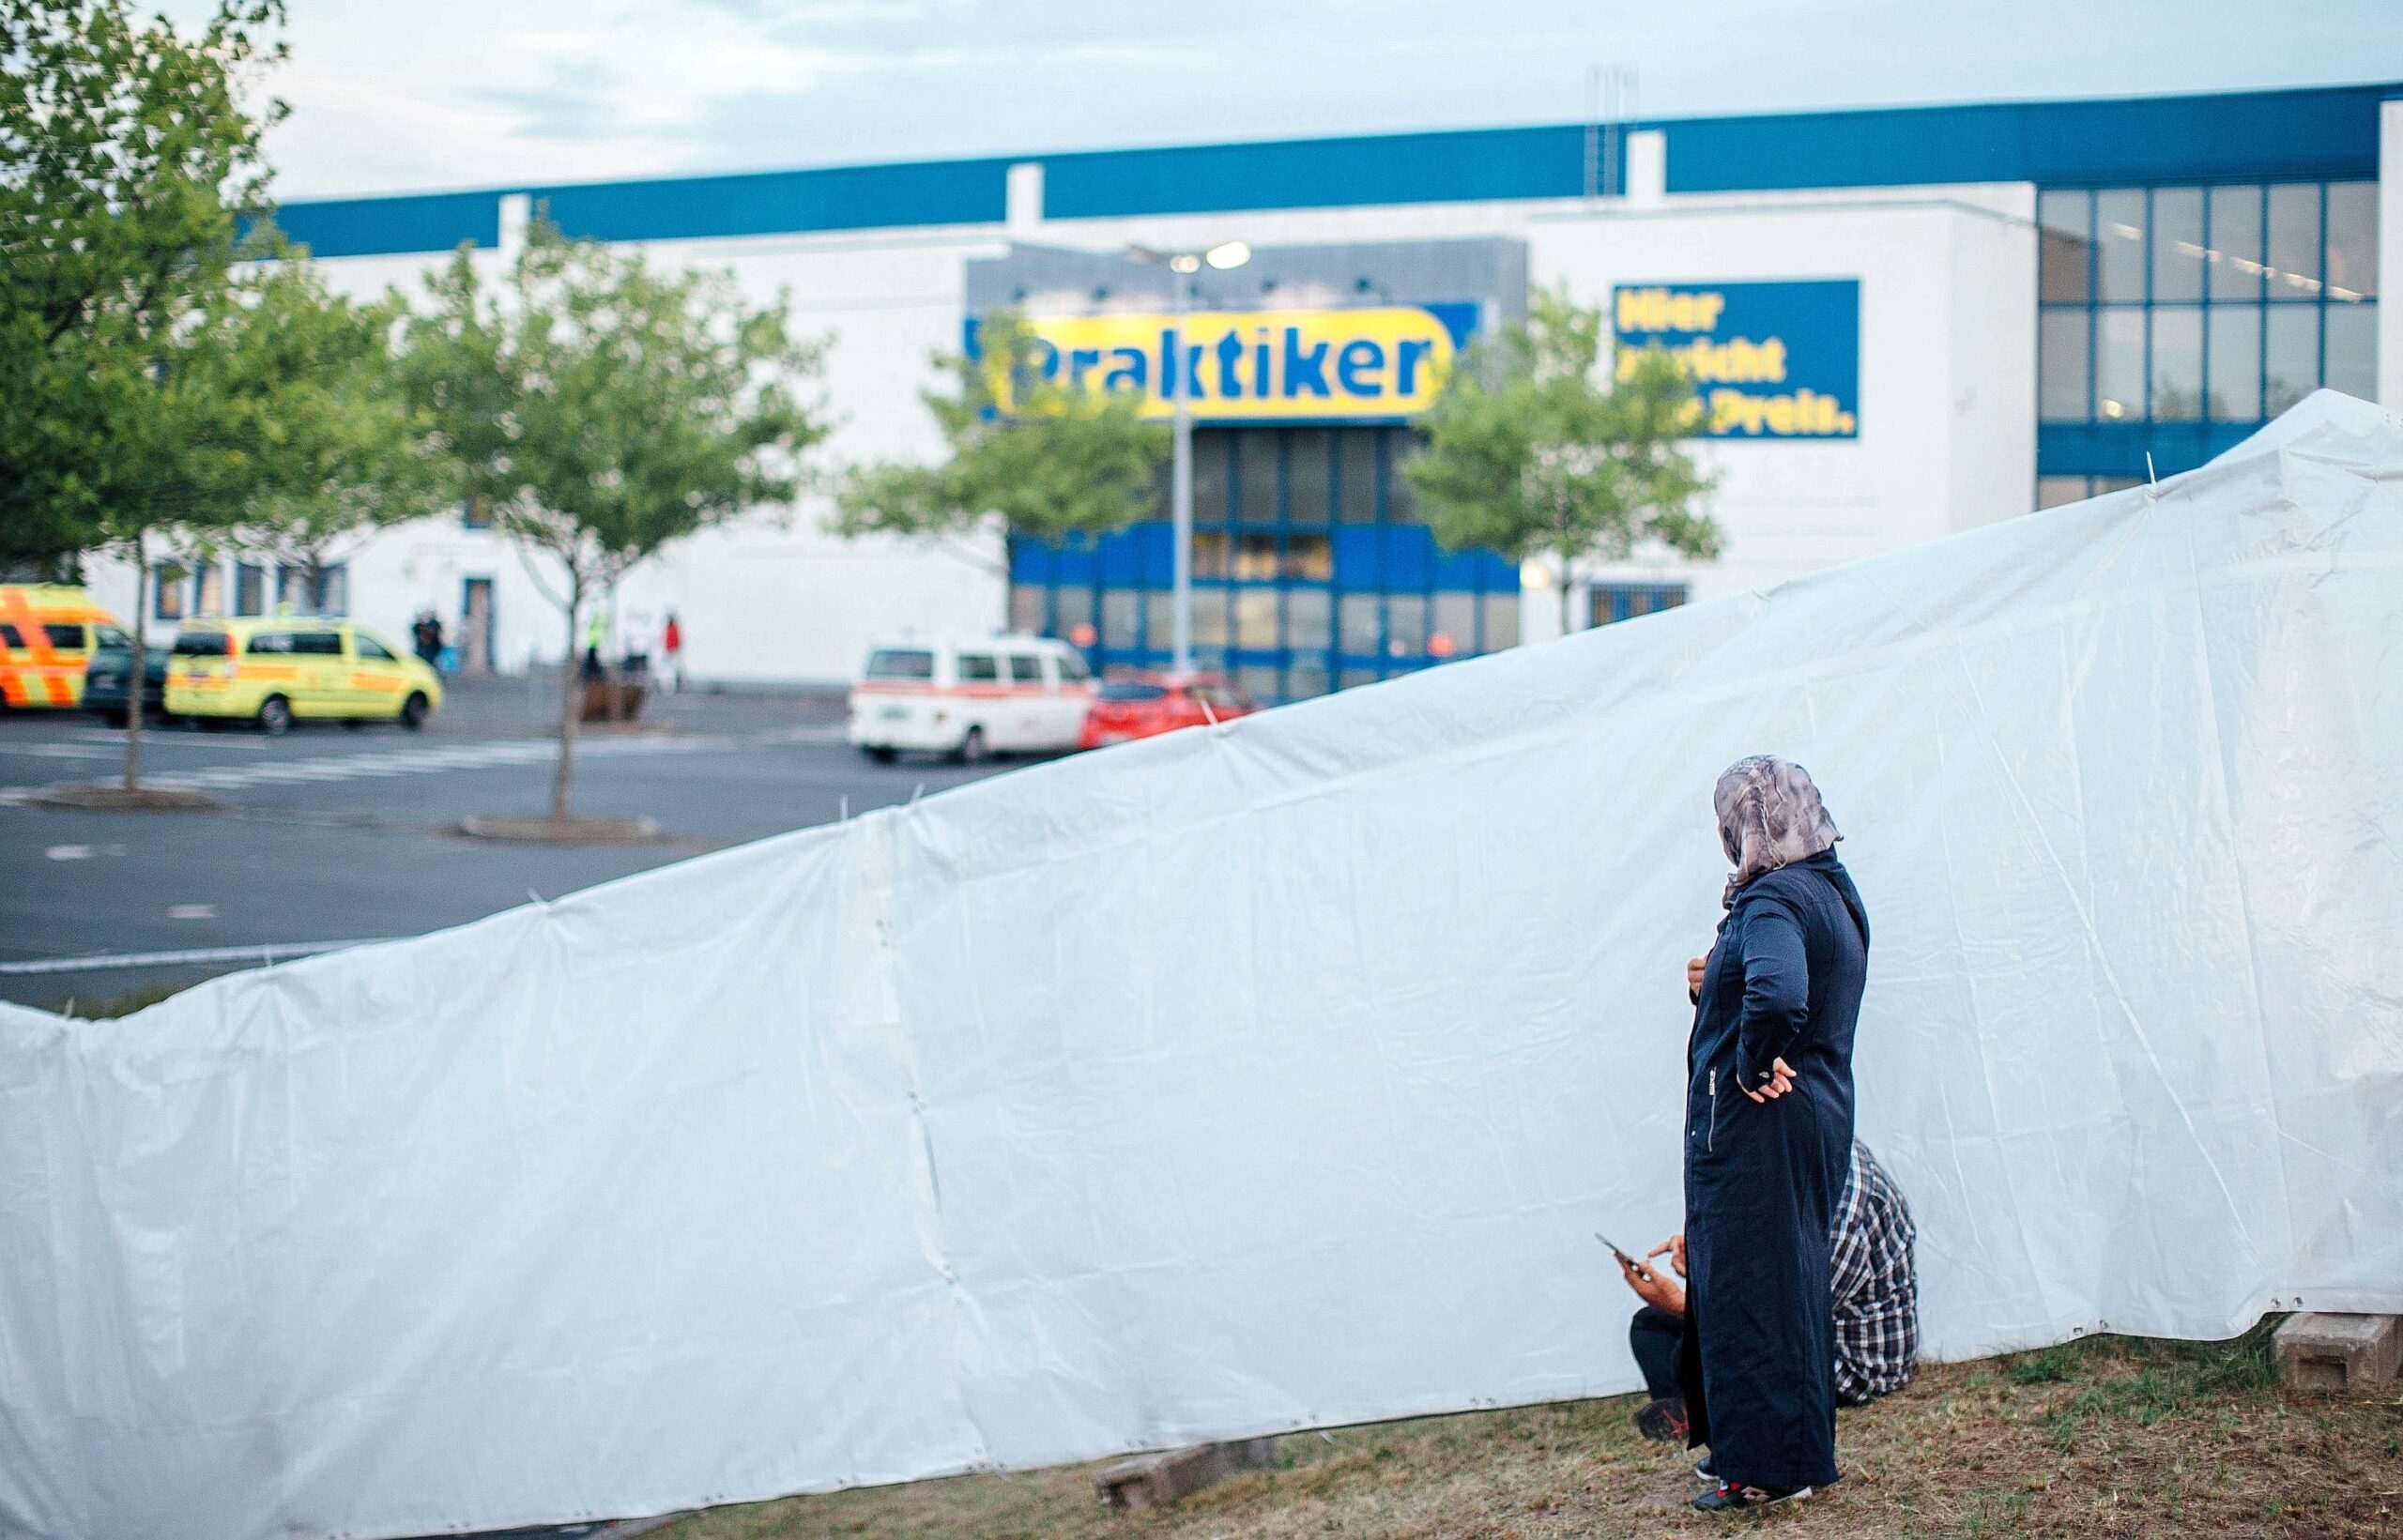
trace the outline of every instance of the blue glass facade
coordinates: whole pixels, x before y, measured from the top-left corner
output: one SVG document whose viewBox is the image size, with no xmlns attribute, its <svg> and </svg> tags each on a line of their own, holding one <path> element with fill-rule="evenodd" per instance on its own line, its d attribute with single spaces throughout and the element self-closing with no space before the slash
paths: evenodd
<svg viewBox="0 0 2403 1540">
<path fill-rule="evenodd" d="M 2038 500 L 2046 505 L 2192 468 L 2228 448 L 2320 386 L 2374 398 L 2377 374 L 2377 183 L 2365 179 L 2047 189 L 2040 196 Z"/>
<path fill-rule="evenodd" d="M 1296 699 L 1516 645 L 1519 633 L 1519 578 L 1515 566 L 1490 552 L 1443 552 L 1417 515 L 1397 463 L 1413 446 L 1411 431 L 1395 425 L 1204 429 L 1195 432 L 1194 633 L 1196 662 L 1265 701 Z M 1095 669 L 1162 668 L 1171 663 L 1172 530 L 1164 516 L 1101 538 L 1054 542 L 1017 538 L 1011 547 L 1012 628 L 1061 637 L 1083 648 Z"/>
</svg>

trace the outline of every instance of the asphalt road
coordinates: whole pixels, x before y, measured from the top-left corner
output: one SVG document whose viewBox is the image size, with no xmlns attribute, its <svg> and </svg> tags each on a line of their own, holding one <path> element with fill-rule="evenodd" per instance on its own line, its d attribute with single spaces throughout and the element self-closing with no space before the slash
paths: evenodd
<svg viewBox="0 0 2403 1540">
<path fill-rule="evenodd" d="M 462 817 L 545 811 L 553 759 L 542 727 L 551 696 L 518 680 L 462 689 L 425 732 L 302 724 L 285 737 L 157 727 L 144 735 L 145 782 L 202 789 L 230 805 L 224 813 L 86 813 L 26 806 L 23 794 L 60 782 L 113 780 L 122 759 L 124 735 L 71 713 L 0 715 L 0 963 L 398 937 L 439 929 L 716 848 L 829 821 L 1009 769 L 916 762 L 875 766 L 840 741 L 839 701 L 828 696 L 685 695 L 664 699 L 638 730 L 588 735 L 580 744 L 574 800 L 577 813 L 648 816 L 661 826 L 661 843 L 628 846 L 526 846 L 468 839 L 456 831 Z M 51 1007 L 208 975 L 236 964 L 0 973 L 0 999 Z"/>
</svg>

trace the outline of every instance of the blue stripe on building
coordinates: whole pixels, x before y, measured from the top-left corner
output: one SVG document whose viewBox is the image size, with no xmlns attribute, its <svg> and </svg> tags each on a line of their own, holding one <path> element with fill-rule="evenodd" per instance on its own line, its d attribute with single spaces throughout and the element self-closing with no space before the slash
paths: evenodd
<svg viewBox="0 0 2403 1540">
<path fill-rule="evenodd" d="M 1890 109 L 1654 121 L 1668 136 L 1668 190 L 1675 193 L 2030 181 L 2046 186 L 2365 177 L 2377 175 L 2379 104 L 2398 87 L 2376 84 L 2209 96 Z M 620 241 L 1002 221 L 1009 157 L 285 204 L 281 224 L 321 257 L 428 252 L 497 241 L 497 199 L 507 191 L 531 191 L 571 233 Z M 1071 153 L 1038 158 L 1046 167 L 1046 214 L 1058 219 L 1578 196 L 1584 186 L 1585 129 L 1571 125 Z"/>
</svg>

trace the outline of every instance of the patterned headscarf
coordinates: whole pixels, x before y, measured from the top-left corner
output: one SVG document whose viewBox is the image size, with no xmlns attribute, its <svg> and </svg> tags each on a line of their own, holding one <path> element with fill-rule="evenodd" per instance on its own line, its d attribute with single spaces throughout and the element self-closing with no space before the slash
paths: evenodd
<svg viewBox="0 0 2403 1540">
<path fill-rule="evenodd" d="M 1723 771 L 1715 787 L 1714 803 L 1723 848 L 1736 869 L 1727 883 L 1722 903 L 1731 907 L 1737 892 L 1759 876 L 1826 851 L 1843 837 L 1825 809 L 1818 791 L 1807 771 L 1798 765 L 1768 755 L 1754 755 L 1738 761 Z"/>
</svg>

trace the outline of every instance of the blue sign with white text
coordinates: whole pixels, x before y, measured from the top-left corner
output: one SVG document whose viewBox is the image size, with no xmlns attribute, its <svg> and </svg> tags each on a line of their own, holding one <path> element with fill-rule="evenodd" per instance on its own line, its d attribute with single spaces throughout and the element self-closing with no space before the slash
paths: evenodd
<svg viewBox="0 0 2403 1540">
<path fill-rule="evenodd" d="M 1859 432 L 1859 281 L 1830 280 L 1695 284 L 1629 284 L 1614 290 L 1614 316 L 1618 374 L 1625 378 L 1642 349 L 1658 347 L 1676 358 L 1693 378 L 1703 416 L 1700 436 L 1723 439 L 1853 438 Z"/>
</svg>

